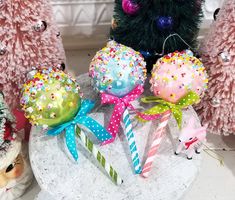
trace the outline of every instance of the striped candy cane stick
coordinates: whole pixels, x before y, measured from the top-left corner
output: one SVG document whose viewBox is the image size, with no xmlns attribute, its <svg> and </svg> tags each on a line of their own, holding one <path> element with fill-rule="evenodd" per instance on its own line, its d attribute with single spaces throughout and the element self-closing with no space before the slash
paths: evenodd
<svg viewBox="0 0 235 200">
<path fill-rule="evenodd" d="M 123 114 L 123 120 L 125 125 L 125 129 L 124 132 L 127 138 L 131 154 L 133 166 L 134 166 L 134 170 L 136 174 L 140 174 L 142 170 L 141 167 L 140 160 L 136 144 L 131 122 L 130 117 L 128 110 L 129 109 L 125 109 L 124 113 Z"/>
<path fill-rule="evenodd" d="M 154 159 L 156 156 L 157 151 L 159 147 L 165 131 L 165 129 L 167 125 L 171 115 L 171 113 L 170 111 L 166 111 L 162 116 L 160 120 L 160 122 L 157 129 L 154 133 L 153 140 L 151 147 L 148 153 L 147 158 L 144 165 L 143 170 L 141 175 L 146 178 L 148 177 L 153 163 Z"/>
<path fill-rule="evenodd" d="M 100 152 L 94 145 L 92 141 L 84 134 L 78 126 L 77 125 L 76 130 L 77 135 L 81 141 L 82 145 L 91 153 L 93 154 L 93 155 L 99 163 L 105 170 L 111 179 L 115 184 L 120 185 L 124 182 L 123 181 L 119 176 L 114 168 L 107 162 L 105 158 Z"/>
</svg>

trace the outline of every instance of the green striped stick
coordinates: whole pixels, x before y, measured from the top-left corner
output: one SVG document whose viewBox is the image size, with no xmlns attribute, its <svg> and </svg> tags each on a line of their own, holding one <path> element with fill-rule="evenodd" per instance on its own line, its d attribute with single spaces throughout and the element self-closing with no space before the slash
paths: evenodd
<svg viewBox="0 0 235 200">
<path fill-rule="evenodd" d="M 114 168 L 107 162 L 105 158 L 95 146 L 91 140 L 82 132 L 79 126 L 77 126 L 76 129 L 76 133 L 79 138 L 80 139 L 82 144 L 89 152 L 93 154 L 93 155 L 99 163 L 105 170 L 111 179 L 115 184 L 119 185 L 123 183 L 123 181 L 119 176 Z"/>
</svg>

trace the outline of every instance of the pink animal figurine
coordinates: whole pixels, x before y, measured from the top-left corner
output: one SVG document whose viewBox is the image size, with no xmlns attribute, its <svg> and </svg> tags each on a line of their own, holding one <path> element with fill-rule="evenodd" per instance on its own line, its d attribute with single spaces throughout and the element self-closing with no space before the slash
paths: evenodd
<svg viewBox="0 0 235 200">
<path fill-rule="evenodd" d="M 207 125 L 204 126 L 199 128 L 194 128 L 195 121 L 194 118 L 190 118 L 189 122 L 186 127 L 183 128 L 180 133 L 179 138 L 179 144 L 175 153 L 177 155 L 184 150 L 186 150 L 187 159 L 191 160 L 195 151 L 199 155 L 203 147 L 203 143 L 206 141 Z"/>
</svg>

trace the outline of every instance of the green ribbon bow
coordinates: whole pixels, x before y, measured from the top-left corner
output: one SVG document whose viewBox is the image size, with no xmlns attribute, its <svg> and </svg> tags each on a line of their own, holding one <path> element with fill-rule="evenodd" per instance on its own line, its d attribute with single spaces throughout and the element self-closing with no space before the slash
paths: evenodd
<svg viewBox="0 0 235 200">
<path fill-rule="evenodd" d="M 175 104 L 173 103 L 168 102 L 164 100 L 154 96 L 145 97 L 140 100 L 144 103 L 151 103 L 155 102 L 158 103 L 157 105 L 143 112 L 143 115 L 148 115 L 152 116 L 157 115 L 164 113 L 169 110 L 171 111 L 173 115 L 177 122 L 179 128 L 181 129 L 182 125 L 182 109 L 187 108 L 187 107 L 196 103 L 199 102 L 200 98 L 199 95 L 192 91 L 190 91 Z"/>
</svg>

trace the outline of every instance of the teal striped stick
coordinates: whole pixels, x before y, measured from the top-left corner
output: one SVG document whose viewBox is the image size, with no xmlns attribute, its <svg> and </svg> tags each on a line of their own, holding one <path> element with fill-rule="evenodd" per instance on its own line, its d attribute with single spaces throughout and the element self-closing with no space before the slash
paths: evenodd
<svg viewBox="0 0 235 200">
<path fill-rule="evenodd" d="M 89 152 L 93 154 L 93 155 L 102 167 L 104 168 L 108 175 L 111 179 L 116 185 L 120 185 L 124 182 L 123 181 L 119 176 L 115 169 L 107 162 L 105 158 L 95 146 L 91 140 L 82 132 L 79 126 L 76 126 L 76 131 L 77 135 L 80 140 L 82 144 Z"/>
<path fill-rule="evenodd" d="M 123 114 L 123 120 L 125 125 L 125 129 L 124 132 L 128 141 L 129 147 L 131 153 L 132 161 L 134 168 L 134 170 L 136 174 L 140 174 L 142 171 L 139 155 L 136 144 L 132 126 L 128 109 L 125 109 L 124 113 Z"/>
</svg>

